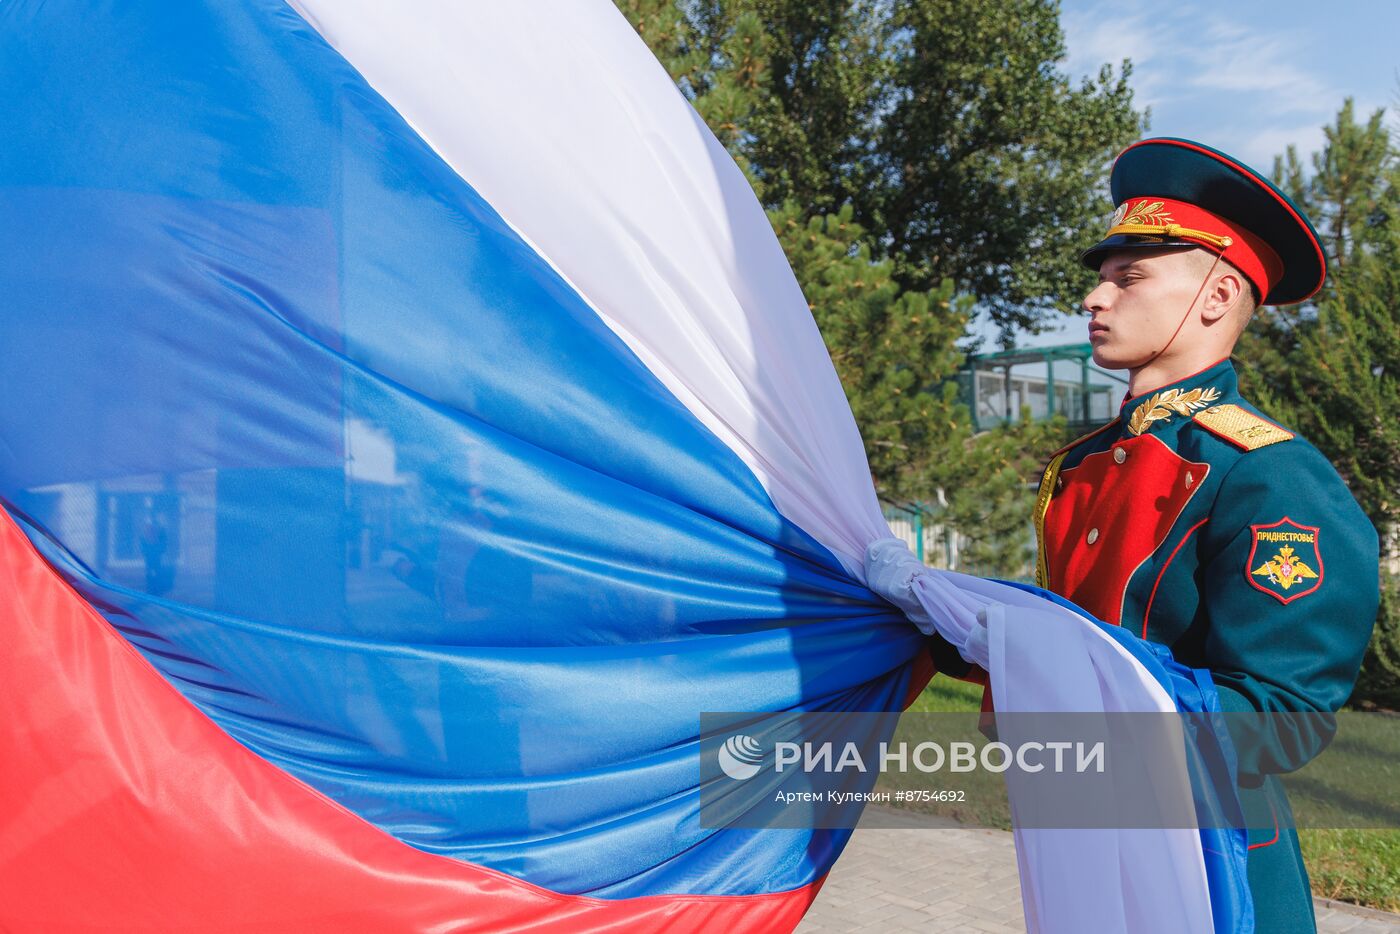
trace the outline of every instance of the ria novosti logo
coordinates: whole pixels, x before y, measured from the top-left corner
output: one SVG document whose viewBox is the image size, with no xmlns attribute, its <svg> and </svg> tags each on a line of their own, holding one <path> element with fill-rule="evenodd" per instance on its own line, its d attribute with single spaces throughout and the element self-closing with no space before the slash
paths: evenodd
<svg viewBox="0 0 1400 934">
<path fill-rule="evenodd" d="M 1055 773 L 1105 772 L 1106 743 L 1102 740 L 1089 744 L 1082 741 L 1027 741 L 1014 747 L 995 740 L 979 749 L 973 742 L 955 741 L 944 746 L 935 742 L 921 742 L 910 748 L 904 743 L 879 743 L 873 757 L 856 742 L 847 742 L 838 749 L 834 743 L 778 742 L 774 744 L 774 771 L 779 774 L 794 766 L 806 773 L 838 774 L 853 771 L 858 773 L 914 770 L 925 773 L 941 772 L 962 773 L 980 769 L 997 774 L 1016 768 L 1018 772 L 1032 774 L 1048 770 Z M 729 778 L 740 781 L 751 779 L 760 771 L 764 760 L 763 745 L 748 734 L 735 734 L 726 739 L 716 753 L 720 768 Z"/>
<path fill-rule="evenodd" d="M 748 735 L 737 734 L 728 738 L 718 751 L 718 760 L 721 770 L 730 778 L 741 781 L 751 778 L 760 771 L 763 755 L 760 743 Z"/>
</svg>

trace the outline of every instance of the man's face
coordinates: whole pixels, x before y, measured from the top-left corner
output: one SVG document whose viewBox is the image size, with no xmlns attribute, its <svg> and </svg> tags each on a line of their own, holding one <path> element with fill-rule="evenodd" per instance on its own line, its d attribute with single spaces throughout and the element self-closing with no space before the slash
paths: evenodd
<svg viewBox="0 0 1400 934">
<path fill-rule="evenodd" d="M 1191 247 L 1159 250 L 1131 249 L 1110 253 L 1099 268 L 1100 283 L 1084 299 L 1083 306 L 1091 315 L 1088 328 L 1094 363 L 1106 369 L 1126 369 L 1144 365 L 1167 343 L 1198 294 L 1205 273 L 1193 254 L 1199 252 Z"/>
</svg>

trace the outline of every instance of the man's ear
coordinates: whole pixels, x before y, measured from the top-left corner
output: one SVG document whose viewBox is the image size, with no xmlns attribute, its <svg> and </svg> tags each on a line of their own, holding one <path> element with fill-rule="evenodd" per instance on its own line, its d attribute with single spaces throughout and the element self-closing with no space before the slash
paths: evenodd
<svg viewBox="0 0 1400 934">
<path fill-rule="evenodd" d="M 1249 288 L 1242 275 L 1228 268 L 1216 273 L 1202 296 L 1202 319 L 1207 324 L 1213 324 L 1225 318 L 1237 305 L 1243 292 Z"/>
</svg>

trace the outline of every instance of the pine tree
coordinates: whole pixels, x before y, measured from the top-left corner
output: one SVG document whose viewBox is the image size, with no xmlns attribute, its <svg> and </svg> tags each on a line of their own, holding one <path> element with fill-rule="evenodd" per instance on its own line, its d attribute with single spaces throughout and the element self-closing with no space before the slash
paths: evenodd
<svg viewBox="0 0 1400 934">
<path fill-rule="evenodd" d="M 968 419 L 957 403 L 954 377 L 963 360 L 955 345 L 967 323 L 969 300 L 954 300 L 951 282 L 931 291 L 903 290 L 895 280 L 893 261 L 874 259 L 849 204 L 835 214 L 803 220 L 803 211 L 790 203 L 769 214 L 827 344 L 865 442 L 867 456 L 882 493 L 888 496 L 916 495 L 928 488 L 927 467 L 940 453 L 958 444 Z"/>
<path fill-rule="evenodd" d="M 1384 111 L 1375 111 L 1364 124 L 1356 121 L 1353 101 L 1346 99 L 1333 125 L 1324 128 L 1325 146 L 1305 164 L 1293 145 L 1275 160 L 1273 179 L 1305 212 L 1318 230 L 1329 264 L 1330 277 L 1318 302 L 1327 299 L 1339 274 L 1358 257 L 1375 248 L 1375 237 L 1384 229 L 1387 165 L 1394 159 L 1391 139 L 1384 122 Z M 1261 309 L 1242 338 L 1237 355 L 1251 364 L 1247 373 L 1242 374 L 1242 384 L 1263 403 L 1283 406 L 1294 394 L 1290 386 L 1293 361 L 1303 337 L 1317 325 L 1316 303 L 1308 305 Z"/>
<path fill-rule="evenodd" d="M 1315 326 L 1308 330 L 1291 360 L 1289 394 L 1293 416 L 1311 439 L 1333 462 L 1380 533 L 1383 568 L 1397 556 L 1397 535 L 1400 531 L 1400 209 L 1400 178 L 1392 152 L 1391 167 L 1379 196 L 1389 204 L 1368 226 L 1357 245 L 1343 242 L 1348 254 L 1333 276 L 1330 292 L 1319 305 Z M 1354 698 L 1400 708 L 1400 576 L 1383 573 L 1383 604 Z"/>
<path fill-rule="evenodd" d="M 1046 454 L 1066 441 L 1064 421 L 1036 422 L 1024 417 L 1016 423 L 974 435 L 966 408 L 958 401 L 955 377 L 965 358 L 955 345 L 964 330 L 972 304 L 969 296 L 954 297 L 952 282 L 945 280 L 938 289 L 922 292 L 901 289 L 894 277 L 894 262 L 874 259 L 849 204 L 834 214 L 802 221 L 802 212 L 790 203 L 770 215 L 827 343 L 865 441 L 867 456 L 882 495 L 891 499 L 932 499 L 942 489 L 944 504 L 932 519 L 959 531 L 963 539 L 960 567 L 993 576 L 1025 577 L 1032 564 L 1030 529 L 1033 484 Z"/>
<path fill-rule="evenodd" d="M 1071 439 L 1064 419 L 1058 416 L 1050 421 L 1033 421 L 1025 411 L 1019 421 L 974 435 L 965 432 L 957 455 L 938 461 L 932 476 L 935 487 L 944 490 L 947 505 L 938 520 L 958 529 L 965 540 L 958 569 L 985 576 L 1030 579 L 1034 574 L 1034 540 L 1032 524 L 1036 485 L 1048 455 Z"/>
<path fill-rule="evenodd" d="M 1249 365 L 1241 369 L 1248 390 L 1283 421 L 1292 423 L 1333 462 L 1381 536 L 1383 605 L 1354 698 L 1400 708 L 1400 580 L 1384 571 L 1397 556 L 1397 537 L 1400 533 L 1400 149 L 1385 125 L 1383 110 L 1359 124 L 1349 99 L 1326 132 L 1325 145 L 1306 170 L 1293 147 L 1275 163 L 1275 179 L 1315 222 L 1328 254 L 1330 279 L 1314 304 L 1286 312 L 1278 309 L 1254 322 L 1237 352 Z"/>
</svg>

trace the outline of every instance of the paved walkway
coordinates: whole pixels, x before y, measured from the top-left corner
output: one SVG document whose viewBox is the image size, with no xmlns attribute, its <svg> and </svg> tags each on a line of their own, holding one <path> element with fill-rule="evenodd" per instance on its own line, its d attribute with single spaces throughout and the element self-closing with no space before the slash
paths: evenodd
<svg viewBox="0 0 1400 934">
<path fill-rule="evenodd" d="M 975 934 L 1025 934 L 1012 836 L 1004 831 L 967 829 L 948 822 L 870 807 L 797 934 L 968 932 Z M 1318 900 L 1317 913 L 1320 934 L 1395 934 L 1400 931 L 1400 917 Z"/>
</svg>

